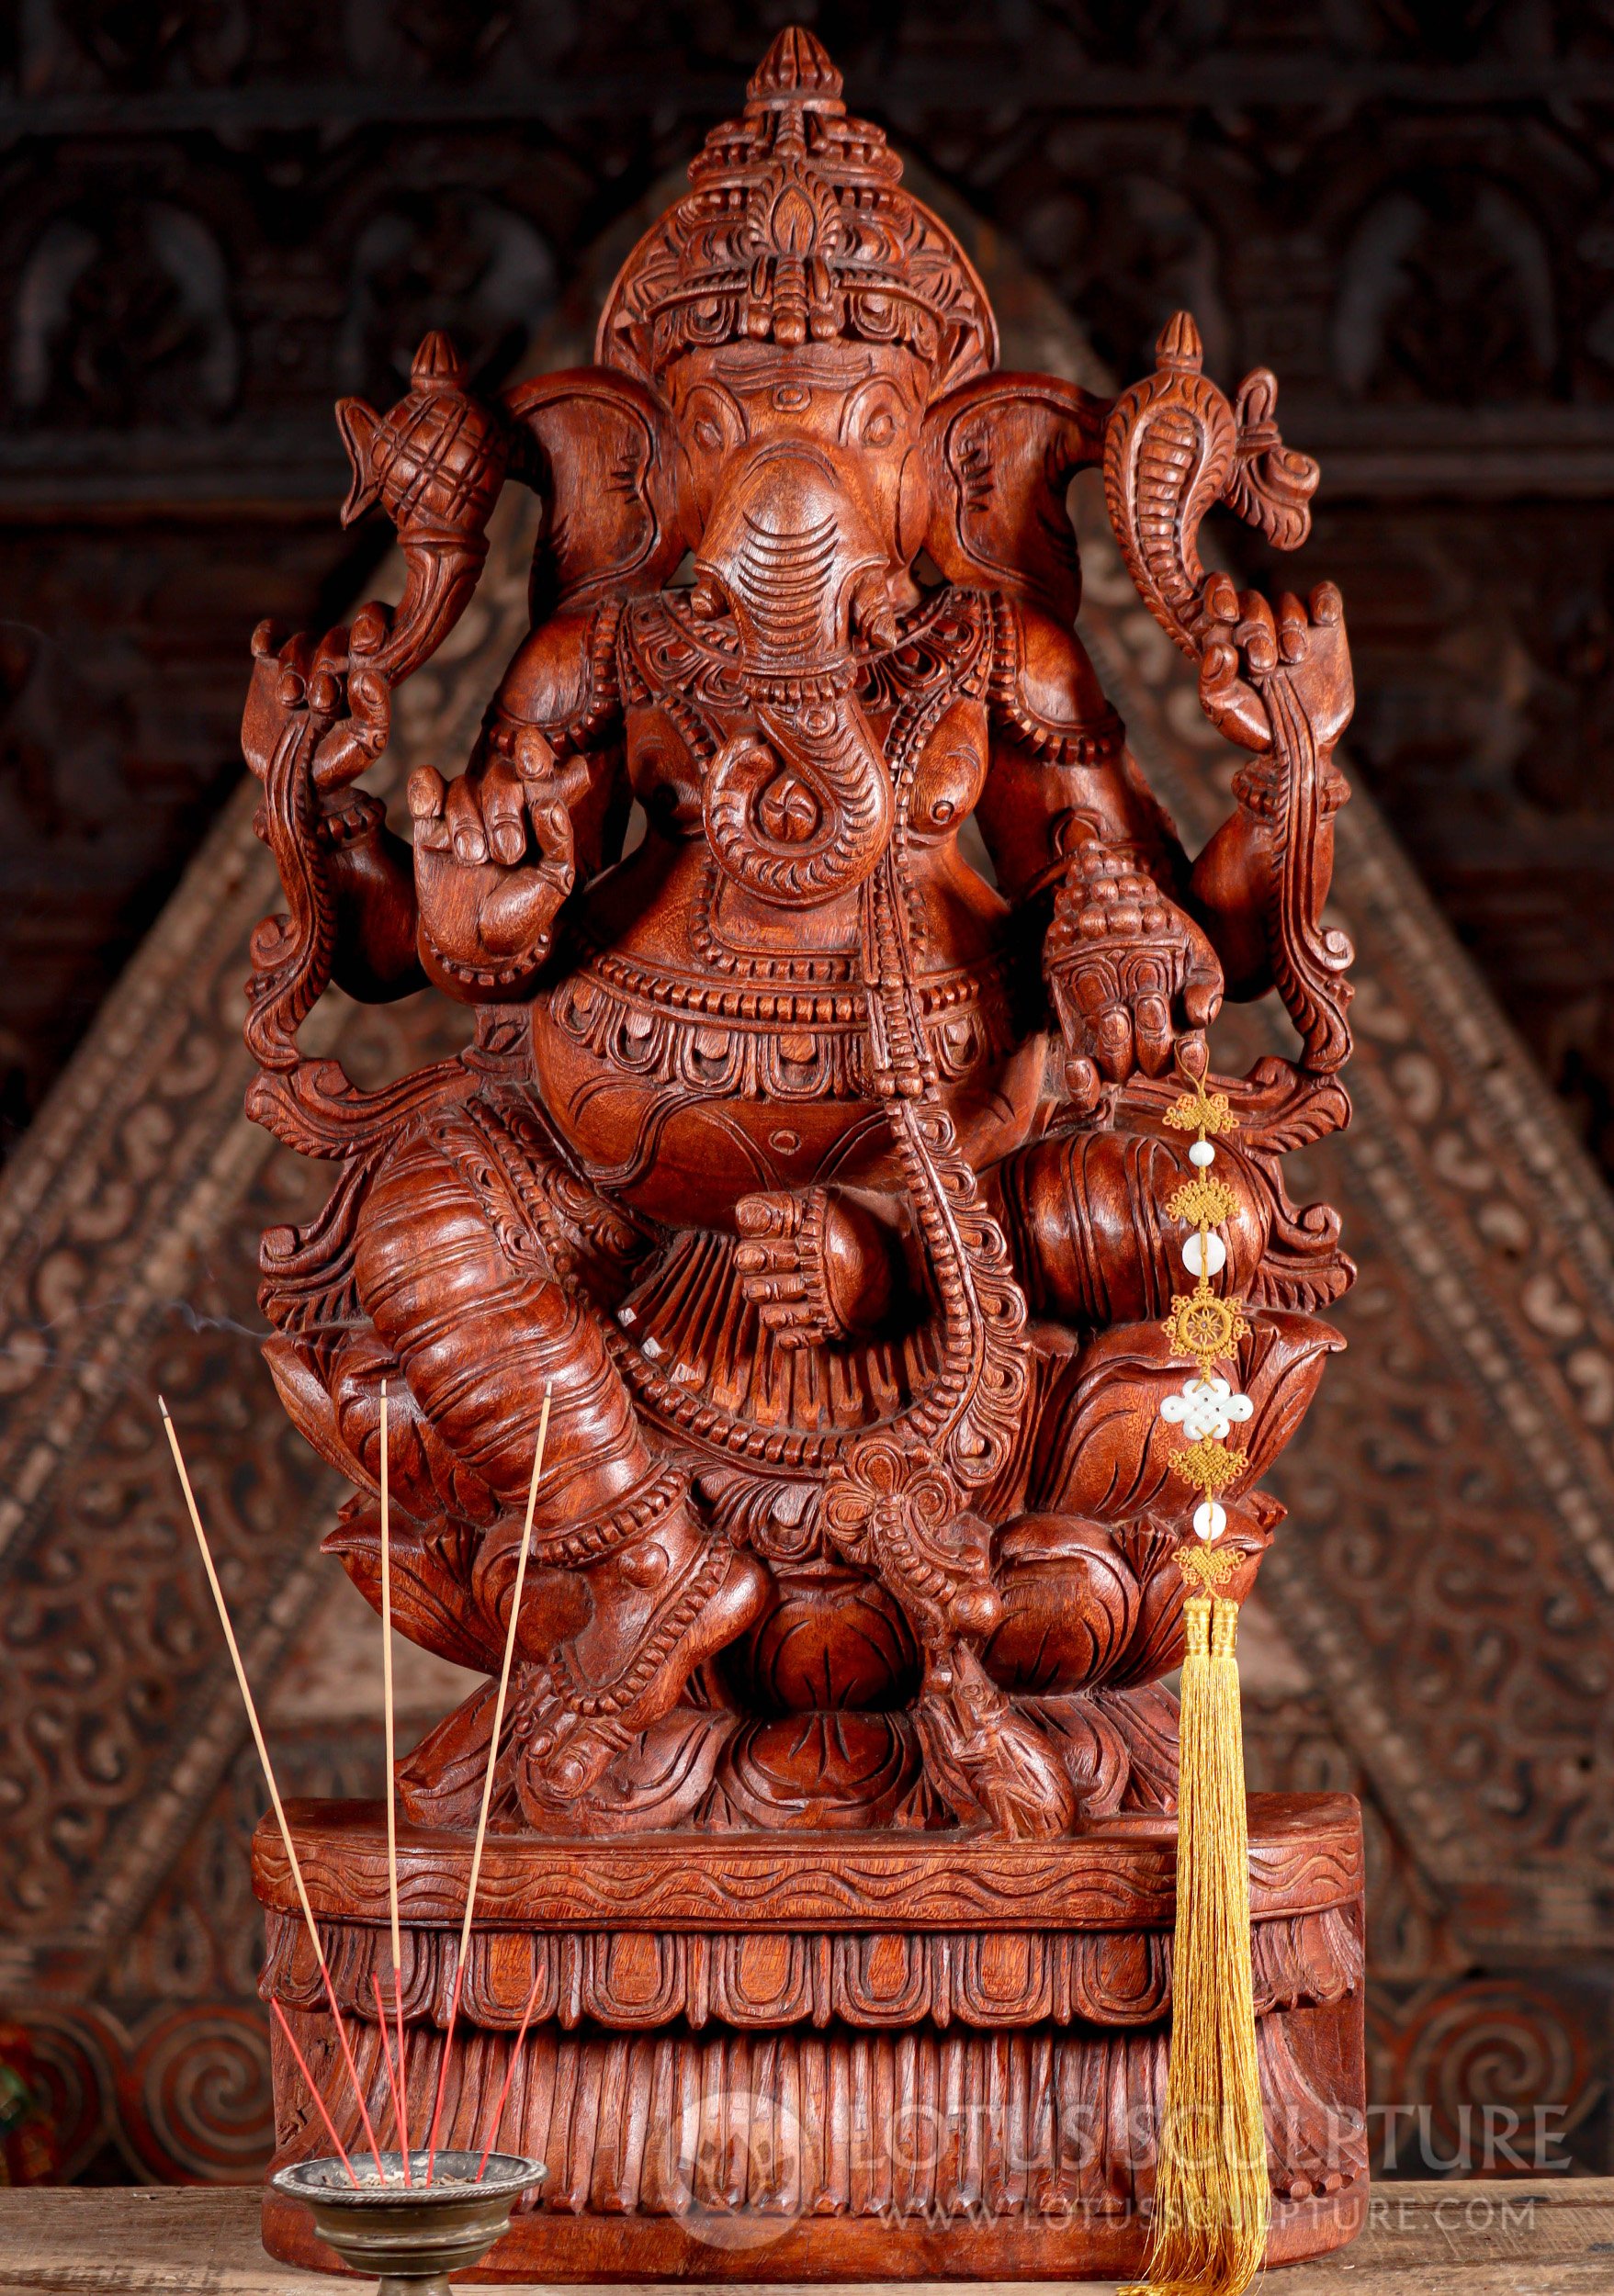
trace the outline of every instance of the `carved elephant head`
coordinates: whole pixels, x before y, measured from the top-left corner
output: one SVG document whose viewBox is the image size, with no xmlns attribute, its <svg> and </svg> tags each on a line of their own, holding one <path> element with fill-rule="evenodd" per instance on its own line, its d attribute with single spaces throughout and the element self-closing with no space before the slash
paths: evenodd
<svg viewBox="0 0 1614 2296">
<path fill-rule="evenodd" d="M 926 511 L 923 469 L 924 369 L 909 353 L 896 347 L 839 343 L 798 347 L 733 345 L 684 357 L 668 378 L 684 478 L 682 490 L 696 577 L 692 610 L 708 621 L 731 623 L 747 714 L 711 763 L 703 816 L 715 855 L 728 875 L 761 901 L 785 907 L 812 906 L 852 891 L 874 870 L 890 838 L 895 803 L 884 751 L 858 697 L 857 647 L 894 637 L 897 610 L 918 599 L 909 568 L 922 541 Z"/>
<path fill-rule="evenodd" d="M 893 791 L 884 752 L 857 697 L 853 636 L 893 631 L 892 557 L 850 467 L 814 441 L 786 437 L 763 443 L 740 458 L 720 489 L 696 553 L 694 611 L 708 619 L 727 614 L 734 623 L 751 722 L 731 736 L 712 761 L 705 790 L 704 818 L 714 854 L 728 874 L 757 898 L 783 907 L 816 906 L 861 884 L 886 850 L 894 818 Z"/>
<path fill-rule="evenodd" d="M 692 613 L 729 634 L 742 709 L 705 774 L 702 817 L 717 860 L 736 882 L 770 906 L 811 907 L 852 891 L 875 868 L 891 836 L 895 798 L 882 746 L 859 697 L 858 649 L 895 638 L 897 613 L 920 601 L 912 568 L 923 550 L 950 580 L 988 583 L 1073 616 L 1078 586 L 1063 490 L 1071 471 L 1096 453 L 1105 408 L 1078 388 L 1051 379 L 987 376 L 932 404 L 926 364 L 901 343 L 732 342 L 684 354 L 662 376 L 660 390 L 604 367 L 517 387 L 504 402 L 525 442 L 521 471 L 545 498 L 549 512 L 534 577 L 534 615 L 661 587 L 688 551 L 694 568 Z"/>
</svg>

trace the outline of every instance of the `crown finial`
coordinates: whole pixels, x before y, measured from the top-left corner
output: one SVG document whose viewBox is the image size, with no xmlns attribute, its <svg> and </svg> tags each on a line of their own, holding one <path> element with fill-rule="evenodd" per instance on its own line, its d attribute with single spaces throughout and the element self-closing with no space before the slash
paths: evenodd
<svg viewBox="0 0 1614 2296">
<path fill-rule="evenodd" d="M 815 35 L 795 25 L 777 34 L 750 84 L 743 116 L 715 127 L 689 168 L 690 192 L 652 226 L 625 264 L 602 315 L 596 343 L 601 363 L 624 368 L 655 386 L 687 354 L 769 342 L 786 349 L 843 341 L 900 345 L 928 371 L 930 392 L 938 397 L 996 362 L 996 332 L 984 291 L 955 236 L 901 186 L 901 164 L 877 125 L 847 114 L 839 73 Z"/>
<path fill-rule="evenodd" d="M 821 42 L 805 26 L 787 26 L 777 34 L 747 87 L 748 104 L 772 108 L 785 103 L 810 108 L 839 107 L 844 83 Z"/>
</svg>

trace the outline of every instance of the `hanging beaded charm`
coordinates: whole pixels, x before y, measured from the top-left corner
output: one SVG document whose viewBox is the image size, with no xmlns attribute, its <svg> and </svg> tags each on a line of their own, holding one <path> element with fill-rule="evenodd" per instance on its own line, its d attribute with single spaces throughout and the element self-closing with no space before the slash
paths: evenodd
<svg viewBox="0 0 1614 2296">
<path fill-rule="evenodd" d="M 1174 1295 L 1166 1328 L 1173 1355 L 1192 1360 L 1197 1369 L 1159 1406 L 1162 1419 L 1182 1429 L 1187 1440 L 1172 1465 L 1202 1493 L 1191 1524 L 1200 1544 L 1178 1557 L 1183 1574 L 1208 1592 L 1223 1584 L 1239 1566 L 1237 1552 L 1215 1548 L 1228 1523 L 1219 1494 L 1242 1472 L 1242 1459 L 1226 1446 L 1233 1426 L 1251 1419 L 1254 1404 L 1218 1370 L 1250 1332 L 1242 1299 L 1215 1294 L 1210 1281 L 1225 1267 L 1227 1249 L 1213 1230 L 1231 1220 L 1238 1206 L 1233 1190 L 1213 1175 L 1215 1136 L 1233 1131 L 1236 1121 L 1226 1094 L 1209 1092 L 1202 1078 L 1190 1077 L 1190 1086 L 1164 1114 L 1167 1126 L 1198 1134 L 1188 1153 L 1195 1172 L 1165 1203 L 1167 1212 L 1194 1227 L 1181 1252 L 1184 1265 L 1196 1280 L 1193 1292 Z"/>
</svg>

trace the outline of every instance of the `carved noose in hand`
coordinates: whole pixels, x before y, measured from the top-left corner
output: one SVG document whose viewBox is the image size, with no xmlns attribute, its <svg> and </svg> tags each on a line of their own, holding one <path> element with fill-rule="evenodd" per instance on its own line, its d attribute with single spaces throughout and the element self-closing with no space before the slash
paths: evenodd
<svg viewBox="0 0 1614 2296">
<path fill-rule="evenodd" d="M 1320 830 L 1349 792 L 1329 753 L 1350 712 L 1351 690 L 1338 593 L 1324 584 L 1306 611 L 1287 601 L 1276 619 L 1261 601 L 1241 602 L 1225 575 L 1206 576 L 1196 548 L 1199 526 L 1211 506 L 1221 501 L 1282 549 L 1305 541 L 1319 469 L 1313 460 L 1284 446 L 1274 418 L 1278 385 L 1266 369 L 1247 377 L 1235 405 L 1202 373 L 1202 340 L 1190 314 L 1178 313 L 1156 345 L 1159 371 L 1123 391 L 1109 415 L 1103 473 L 1111 521 L 1131 577 L 1157 621 L 1200 670 L 1201 702 L 1218 728 L 1254 754 L 1235 778 L 1235 793 L 1256 827 L 1268 865 L 1265 927 L 1273 980 L 1302 1040 L 1301 1074 L 1315 1079 L 1335 1073 L 1349 1055 L 1350 941 L 1321 920 L 1329 873 Z"/>
<path fill-rule="evenodd" d="M 355 615 L 344 657 L 315 655 L 301 672 L 277 666 L 266 627 L 254 637 L 254 678 L 277 679 L 284 721 L 269 761 L 258 827 L 278 866 L 290 913 L 265 920 L 254 936 L 246 1041 L 262 1072 L 248 1094 L 248 1113 L 303 1153 L 344 1156 L 357 1147 L 368 1116 L 394 1112 L 397 1093 L 362 1095 L 334 1061 L 307 1059 L 298 1047 L 298 1030 L 331 979 L 335 930 L 324 836 L 356 804 L 375 802 L 343 794 L 387 747 L 392 691 L 435 652 L 466 609 L 487 556 L 486 523 L 505 477 L 509 450 L 504 426 L 467 389 L 468 373 L 446 334 L 433 331 L 415 354 L 409 393 L 383 417 L 358 398 L 341 400 L 336 414 L 355 475 L 341 519 L 348 526 L 378 501 L 394 524 L 406 569 L 405 591 L 397 608 L 371 602 Z"/>
</svg>

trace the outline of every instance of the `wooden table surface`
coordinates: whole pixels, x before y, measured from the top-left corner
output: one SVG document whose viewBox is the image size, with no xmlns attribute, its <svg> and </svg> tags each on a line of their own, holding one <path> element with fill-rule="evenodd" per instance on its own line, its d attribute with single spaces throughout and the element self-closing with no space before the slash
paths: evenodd
<svg viewBox="0 0 1614 2296">
<path fill-rule="evenodd" d="M 1290 2268 L 1264 2283 L 1271 2296 L 1614 2296 L 1614 2180 L 1543 2178 L 1510 2183 L 1385 2183 L 1374 2188 L 1370 2225 L 1349 2248 L 1321 2263 Z M 329 2296 L 344 2283 L 277 2266 L 265 2256 L 258 2240 L 255 2189 L 0 2190 L 0 2292 L 7 2296 Z M 866 2285 L 854 2290 L 818 2289 L 814 2296 L 875 2296 Z M 904 2296 L 940 2285 L 908 2282 Z M 730 2283 L 722 2296 L 738 2296 L 740 2284 Z"/>
</svg>

